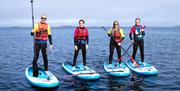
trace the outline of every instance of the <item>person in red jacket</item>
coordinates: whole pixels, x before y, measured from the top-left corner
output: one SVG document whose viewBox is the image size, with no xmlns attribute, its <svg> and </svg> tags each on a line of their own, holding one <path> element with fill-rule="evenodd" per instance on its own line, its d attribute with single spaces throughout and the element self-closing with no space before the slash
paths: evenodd
<svg viewBox="0 0 180 91">
<path fill-rule="evenodd" d="M 134 60 L 137 52 L 138 47 L 140 47 L 141 59 L 143 65 L 144 63 L 144 39 L 143 38 L 145 34 L 144 30 L 145 26 L 140 25 L 140 20 L 141 22 L 140 18 L 136 18 L 135 20 L 135 24 L 131 29 L 129 35 L 129 37 L 133 44 L 133 52 L 132 57 Z M 133 39 L 132 37 L 133 34 Z"/>
<path fill-rule="evenodd" d="M 83 59 L 83 65 L 85 69 L 89 68 L 86 66 L 86 50 L 88 47 L 89 37 L 88 30 L 85 26 L 85 21 L 83 20 L 79 20 L 79 26 L 75 29 L 74 36 L 74 47 L 75 51 L 74 52 L 73 64 L 72 67 L 73 65 L 72 69 L 75 70 L 75 64 L 76 66 L 77 57 L 80 49 L 82 51 Z"/>
</svg>

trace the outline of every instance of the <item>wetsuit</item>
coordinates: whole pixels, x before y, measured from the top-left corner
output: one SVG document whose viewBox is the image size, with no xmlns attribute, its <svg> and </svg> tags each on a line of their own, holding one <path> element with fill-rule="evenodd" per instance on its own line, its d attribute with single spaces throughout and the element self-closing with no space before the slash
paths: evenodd
<svg viewBox="0 0 180 91">
<path fill-rule="evenodd" d="M 118 43 L 121 43 L 123 40 L 125 36 L 124 35 L 124 30 L 123 29 L 119 29 L 119 31 L 115 31 L 114 29 L 110 29 L 108 32 L 108 36 L 112 38 L 110 38 L 110 43 L 109 47 L 110 51 L 109 60 L 109 64 L 112 64 L 114 49 L 115 48 L 116 48 L 118 56 L 119 63 L 121 63 L 122 59 L 121 54 L 121 46 L 118 46 Z"/>
<path fill-rule="evenodd" d="M 88 29 L 84 27 L 80 28 L 82 27 L 78 27 L 75 29 L 74 36 L 74 45 L 76 45 L 78 49 L 79 50 L 75 50 L 74 52 L 73 63 L 72 67 L 73 66 L 77 65 L 76 64 L 78 54 L 80 50 L 82 51 L 83 61 L 83 65 L 86 66 L 86 45 L 88 45 L 89 40 Z"/>
<path fill-rule="evenodd" d="M 141 61 L 144 62 L 144 41 L 143 37 L 145 34 L 145 32 L 140 30 L 144 28 L 144 27 L 140 25 L 139 26 L 135 25 L 131 28 L 129 35 L 130 40 L 134 40 L 133 48 L 133 52 L 132 57 L 134 60 L 137 52 L 138 46 L 140 49 L 141 57 Z M 132 35 L 133 33 L 133 37 L 132 39 Z"/>
<path fill-rule="evenodd" d="M 35 40 L 33 41 L 35 42 L 34 45 L 34 52 L 33 67 L 33 76 L 37 77 L 38 75 L 38 67 L 37 63 L 39 55 L 40 50 L 41 50 L 44 62 L 44 69 L 47 70 L 48 70 L 48 63 L 47 52 L 46 47 L 47 49 L 47 42 L 48 38 L 51 46 L 52 44 L 52 39 L 51 35 L 50 26 L 46 23 L 40 23 L 42 22 L 35 24 L 35 26 L 32 32 L 31 33 L 32 37 L 33 35 Z M 34 34 L 35 31 L 35 36 Z"/>
</svg>

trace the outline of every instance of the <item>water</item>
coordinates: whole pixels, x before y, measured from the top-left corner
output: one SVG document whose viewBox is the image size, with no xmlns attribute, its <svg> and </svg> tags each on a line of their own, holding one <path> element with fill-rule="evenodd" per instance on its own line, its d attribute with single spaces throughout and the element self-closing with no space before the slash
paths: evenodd
<svg viewBox="0 0 180 91">
<path fill-rule="evenodd" d="M 147 28 L 145 38 L 145 59 L 159 70 L 159 74 L 157 76 L 153 76 L 143 77 L 133 73 L 131 76 L 123 78 L 112 78 L 106 73 L 101 74 L 101 79 L 97 81 L 82 81 L 72 77 L 66 78 L 63 76 L 68 74 L 61 68 L 61 63 L 68 61 L 72 61 L 74 51 L 73 50 L 73 34 L 74 28 L 52 28 L 52 36 L 54 45 L 54 49 L 50 50 L 48 46 L 49 69 L 53 72 L 52 73 L 56 75 L 60 82 L 60 86 L 58 88 L 48 89 L 53 91 L 82 90 L 93 90 L 97 91 L 102 90 L 121 90 L 125 91 L 129 90 L 144 91 L 170 91 L 174 90 L 179 91 L 180 89 L 180 75 L 179 77 L 180 71 L 180 29 L 174 28 Z M 33 87 L 29 84 L 25 77 L 25 70 L 28 65 L 32 62 L 33 54 L 33 38 L 30 34 L 31 28 L 1 28 L 0 31 L 0 91 L 22 91 L 27 90 L 25 91 L 44 90 L 39 88 Z M 87 52 L 87 66 L 94 68 L 98 72 L 103 72 L 103 62 L 108 60 L 109 50 L 109 39 L 106 34 L 104 30 L 100 28 L 89 28 L 90 40 L 89 44 L 89 48 Z M 126 38 L 122 45 L 125 49 L 129 46 L 130 42 L 128 37 L 128 33 L 130 28 L 125 28 L 125 34 Z M 78 57 L 78 62 L 82 62 L 81 57 L 81 51 Z M 42 57 L 40 54 L 39 64 L 43 64 Z M 116 51 L 113 59 L 117 58 Z M 129 53 L 132 53 L 132 47 L 129 51 Z M 128 59 L 128 56 L 125 56 L 124 59 Z M 137 54 L 139 56 L 139 50 Z"/>
</svg>

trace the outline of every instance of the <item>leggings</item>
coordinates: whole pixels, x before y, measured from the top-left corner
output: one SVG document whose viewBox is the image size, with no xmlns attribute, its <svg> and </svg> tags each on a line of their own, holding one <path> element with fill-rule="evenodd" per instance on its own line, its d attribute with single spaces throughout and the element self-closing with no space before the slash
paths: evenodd
<svg viewBox="0 0 180 91">
<path fill-rule="evenodd" d="M 77 59 L 79 51 L 80 50 L 82 50 L 83 61 L 83 65 L 86 66 L 86 45 L 79 45 L 77 46 L 78 48 L 79 49 L 74 51 L 73 65 L 71 66 L 75 66 L 76 64 Z"/>
<path fill-rule="evenodd" d="M 38 75 L 38 67 L 37 63 L 39 55 L 40 50 L 41 50 L 44 62 L 44 68 L 46 72 L 48 69 L 48 62 L 46 50 L 47 46 L 46 42 L 45 44 L 39 43 L 35 43 L 34 48 L 34 52 L 35 56 L 34 54 L 33 65 L 33 76 L 37 77 Z"/>
<path fill-rule="evenodd" d="M 115 47 L 118 55 L 118 57 L 119 62 L 120 64 L 122 60 L 121 55 L 121 46 L 118 46 L 114 41 L 110 40 L 110 44 L 109 47 L 110 51 L 109 60 L 109 64 L 112 64 L 113 57 L 114 49 Z"/>
<path fill-rule="evenodd" d="M 140 49 L 141 57 L 141 61 L 144 62 L 144 40 L 142 40 L 136 41 L 135 39 L 135 43 L 133 45 L 133 52 L 132 57 L 134 60 L 139 46 Z"/>
</svg>

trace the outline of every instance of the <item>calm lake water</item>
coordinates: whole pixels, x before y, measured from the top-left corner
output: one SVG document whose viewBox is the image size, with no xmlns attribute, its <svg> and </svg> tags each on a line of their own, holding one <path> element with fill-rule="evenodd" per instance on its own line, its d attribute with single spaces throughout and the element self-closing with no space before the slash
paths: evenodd
<svg viewBox="0 0 180 91">
<path fill-rule="evenodd" d="M 48 89 L 54 91 L 77 91 L 81 90 L 86 91 L 97 91 L 101 90 L 106 91 L 116 90 L 129 91 L 127 90 L 144 91 L 180 91 L 180 29 L 174 28 L 146 28 L 146 34 L 144 38 L 145 42 L 145 60 L 155 66 L 159 70 L 159 74 L 156 76 L 140 76 L 134 73 L 132 73 L 129 77 L 119 78 L 110 77 L 107 73 L 101 73 L 101 79 L 96 81 L 84 81 L 71 77 L 65 78 L 64 76 L 68 74 L 62 69 L 61 63 L 69 61 L 72 61 L 74 52 L 73 45 L 73 38 L 74 28 L 63 27 L 65 28 L 52 28 L 52 35 L 54 46 L 52 50 L 48 48 L 49 70 L 59 79 L 60 83 L 59 88 Z M 45 90 L 38 88 L 34 87 L 30 84 L 28 82 L 25 77 L 25 70 L 28 65 L 32 62 L 33 56 L 33 38 L 34 37 L 30 36 L 31 28 L 0 28 L 0 91 L 34 91 Z M 89 48 L 87 51 L 87 65 L 92 68 L 98 72 L 104 72 L 103 65 L 104 61 L 108 61 L 109 49 L 109 38 L 105 32 L 102 28 L 89 28 L 90 41 L 89 42 Z M 130 44 L 128 33 L 130 28 L 124 28 L 126 37 L 123 43 L 122 42 L 122 47 L 126 49 Z M 42 55 L 40 55 L 38 62 L 39 64 L 43 64 Z M 82 62 L 81 51 L 78 57 L 78 62 Z M 117 57 L 116 50 L 115 52 L 114 59 L 118 58 Z M 124 56 L 124 60 L 129 59 L 128 56 Z M 137 59 L 140 58 L 138 50 Z M 127 52 L 132 53 L 132 48 Z"/>
</svg>

